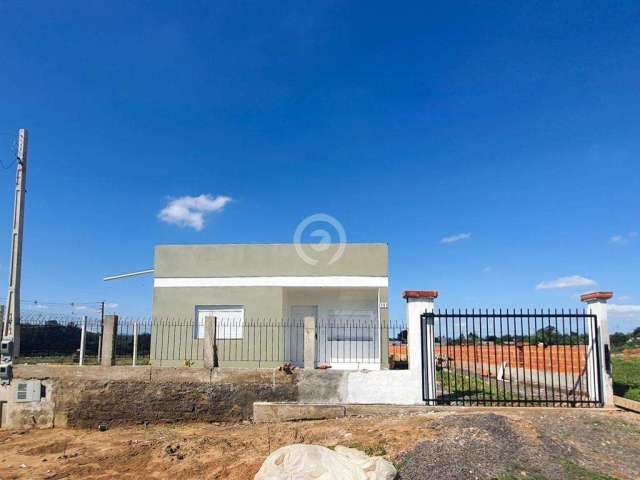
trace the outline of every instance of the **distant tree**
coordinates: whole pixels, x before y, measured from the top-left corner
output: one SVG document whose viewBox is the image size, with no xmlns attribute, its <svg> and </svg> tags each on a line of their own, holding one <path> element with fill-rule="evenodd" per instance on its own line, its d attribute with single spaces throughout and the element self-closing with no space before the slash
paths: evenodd
<svg viewBox="0 0 640 480">
<path fill-rule="evenodd" d="M 480 339 L 478 335 L 473 332 L 472 332 L 467 335 L 467 341 L 471 343 L 478 342 L 480 341 Z"/>
<path fill-rule="evenodd" d="M 549 325 L 536 331 L 535 338 L 536 343 L 542 343 L 545 345 L 556 345 L 560 344 L 560 337 L 557 330 L 554 326 Z"/>
<path fill-rule="evenodd" d="M 21 356 L 48 356 L 71 355 L 79 348 L 81 329 L 72 323 L 65 325 L 60 325 L 56 320 L 48 321 L 43 325 L 25 324 L 21 325 Z"/>
<path fill-rule="evenodd" d="M 453 342 L 452 343 L 456 345 L 462 345 L 467 343 L 467 341 L 464 334 L 461 333 L 457 339 L 453 340 Z"/>
<path fill-rule="evenodd" d="M 512 335 L 508 334 L 501 336 L 497 341 L 497 343 L 502 344 L 512 343 L 514 341 L 514 337 Z"/>
<path fill-rule="evenodd" d="M 617 333 L 613 333 L 610 337 L 610 342 L 613 348 L 614 347 L 622 347 L 629 340 L 630 336 L 621 332 L 615 332 Z"/>
</svg>

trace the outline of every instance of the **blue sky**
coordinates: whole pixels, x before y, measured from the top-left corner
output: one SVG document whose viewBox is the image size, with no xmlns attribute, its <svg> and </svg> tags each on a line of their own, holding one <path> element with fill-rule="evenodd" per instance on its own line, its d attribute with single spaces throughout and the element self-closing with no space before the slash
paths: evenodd
<svg viewBox="0 0 640 480">
<path fill-rule="evenodd" d="M 339 219 L 350 242 L 388 242 L 390 249 L 390 290 L 392 317 L 403 318 L 402 289 L 438 289 L 440 307 L 581 307 L 575 295 L 595 289 L 614 290 L 616 305 L 631 305 L 613 317 L 612 330 L 627 330 L 640 326 L 640 194 L 640 31 L 638 2 L 525 2 L 396 3 L 380 2 L 123 2 L 60 2 L 0 3 L 0 159 L 10 164 L 16 128 L 27 127 L 31 133 L 24 255 L 23 298 L 52 302 L 107 300 L 121 314 L 148 314 L 152 299 L 151 277 L 103 284 L 102 275 L 152 267 L 154 244 L 171 243 L 290 242 L 298 222 L 319 211 Z M 0 172 L 0 269 L 0 278 L 7 278 L 14 169 Z M 210 211 L 201 218 L 177 216 L 192 226 L 162 222 L 158 215 L 171 199 L 202 196 Z M 568 288 L 535 288 L 543 282 L 576 276 L 547 286 L 580 283 Z M 442 239 L 461 235 L 462 239 L 443 243 Z"/>
</svg>

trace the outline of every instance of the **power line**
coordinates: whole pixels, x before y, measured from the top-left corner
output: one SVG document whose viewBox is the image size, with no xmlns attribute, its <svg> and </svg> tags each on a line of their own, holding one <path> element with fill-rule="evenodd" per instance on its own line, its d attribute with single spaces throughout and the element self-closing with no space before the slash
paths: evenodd
<svg viewBox="0 0 640 480">
<path fill-rule="evenodd" d="M 15 134 L 11 134 L 12 140 L 9 140 L 10 150 L 13 155 L 13 159 L 10 164 L 5 164 L 0 157 L 0 166 L 3 170 L 7 170 L 15 165 L 17 161 L 17 145 L 14 137 L 12 136 Z M 3 135 L 9 136 L 9 134 L 0 133 L 0 136 L 5 136 Z"/>
<path fill-rule="evenodd" d="M 21 303 L 26 304 L 41 305 L 45 306 L 47 305 L 68 306 L 73 306 L 94 305 L 101 305 L 102 301 L 78 302 L 53 302 L 38 300 L 21 300 Z"/>
<path fill-rule="evenodd" d="M 17 158 L 15 158 L 10 164 L 6 164 L 0 160 L 0 166 L 3 170 L 7 170 L 13 167 L 16 163 L 17 162 Z"/>
</svg>

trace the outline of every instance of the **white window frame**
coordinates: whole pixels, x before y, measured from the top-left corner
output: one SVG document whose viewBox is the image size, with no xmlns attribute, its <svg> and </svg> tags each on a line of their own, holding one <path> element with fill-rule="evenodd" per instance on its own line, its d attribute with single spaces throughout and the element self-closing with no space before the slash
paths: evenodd
<svg viewBox="0 0 640 480">
<path fill-rule="evenodd" d="M 236 322 L 231 322 L 219 317 L 216 326 L 216 339 L 221 340 L 243 339 L 244 325 L 244 305 L 196 305 L 194 336 L 197 339 L 203 339 L 205 331 L 204 328 L 204 318 L 200 321 L 200 314 L 206 312 L 211 312 L 213 316 L 217 316 L 221 313 L 228 312 L 240 313 L 240 319 Z"/>
</svg>

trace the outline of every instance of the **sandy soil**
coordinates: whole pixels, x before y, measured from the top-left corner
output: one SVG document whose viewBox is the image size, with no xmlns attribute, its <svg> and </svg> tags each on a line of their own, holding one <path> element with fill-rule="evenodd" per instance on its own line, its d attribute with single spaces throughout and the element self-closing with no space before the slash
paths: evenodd
<svg viewBox="0 0 640 480">
<path fill-rule="evenodd" d="M 491 432 L 492 425 L 507 424 L 515 431 L 509 433 L 535 451 L 543 452 L 535 458 L 561 462 L 560 457 L 548 456 L 550 438 L 564 456 L 589 470 L 623 478 L 640 478 L 640 417 L 631 413 L 584 410 L 513 410 L 497 412 L 498 423 L 491 413 L 456 413 L 442 412 L 408 416 L 357 418 L 275 424 L 194 424 L 143 426 L 115 428 L 104 432 L 63 429 L 0 432 L 0 478 L 37 478 L 56 479 L 94 478 L 251 479 L 269 452 L 292 443 L 305 443 L 329 446 L 344 445 L 359 448 L 371 454 L 381 454 L 399 465 L 404 478 L 414 478 L 416 470 L 427 468 L 435 474 L 428 462 L 455 464 L 461 472 L 475 471 L 468 478 L 482 478 L 484 473 L 476 468 L 479 443 L 491 451 L 493 442 L 500 442 L 504 428 Z M 440 474 L 430 478 L 456 478 L 449 469 L 439 468 Z M 510 458 L 504 458 L 505 468 L 494 469 L 486 473 L 509 472 Z M 568 476 L 563 469 L 558 478 L 596 478 L 600 477 Z M 520 463 L 516 466 L 521 475 L 529 467 Z M 427 448 L 430 444 L 439 448 Z"/>
<path fill-rule="evenodd" d="M 614 355 L 623 357 L 624 358 L 628 357 L 632 358 L 636 358 L 640 357 L 640 348 L 628 348 L 617 354 Z"/>
</svg>

